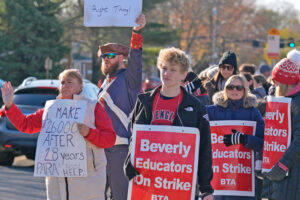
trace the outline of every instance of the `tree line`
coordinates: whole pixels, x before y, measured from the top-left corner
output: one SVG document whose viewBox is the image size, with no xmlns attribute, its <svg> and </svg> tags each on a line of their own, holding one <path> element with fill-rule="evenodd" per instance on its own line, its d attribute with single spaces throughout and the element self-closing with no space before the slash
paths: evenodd
<svg viewBox="0 0 300 200">
<path fill-rule="evenodd" d="M 146 15 L 148 23 L 143 31 L 144 43 L 144 73 L 149 74 L 155 71 L 156 59 L 159 49 L 168 46 L 176 46 L 189 53 L 191 57 L 194 71 L 199 72 L 218 59 L 223 52 L 230 49 L 236 52 L 239 58 L 239 63 L 248 62 L 259 65 L 261 61 L 270 62 L 266 56 L 267 47 L 266 42 L 268 30 L 275 27 L 280 30 L 281 38 L 285 39 L 292 38 L 300 40 L 300 28 L 299 13 L 290 5 L 286 4 L 281 7 L 281 12 L 258 6 L 249 0 L 215 0 L 211 1 L 201 0 L 143 0 L 143 11 Z M 50 57 L 53 61 L 54 65 L 51 71 L 52 78 L 56 78 L 61 70 L 70 66 L 73 54 L 72 50 L 75 44 L 78 54 L 92 58 L 93 74 L 92 82 L 96 83 L 101 76 L 99 69 L 100 61 L 96 55 L 99 45 L 108 42 L 117 42 L 129 45 L 130 40 L 131 28 L 95 28 L 83 26 L 84 0 L 0 0 L 0 78 L 11 81 L 15 84 L 21 83 L 23 79 L 29 76 L 34 76 L 38 78 L 45 78 L 45 58 Z M 281 52 L 283 56 L 289 50 L 287 46 Z M 64 63 L 60 62 L 63 58 L 68 61 Z"/>
</svg>

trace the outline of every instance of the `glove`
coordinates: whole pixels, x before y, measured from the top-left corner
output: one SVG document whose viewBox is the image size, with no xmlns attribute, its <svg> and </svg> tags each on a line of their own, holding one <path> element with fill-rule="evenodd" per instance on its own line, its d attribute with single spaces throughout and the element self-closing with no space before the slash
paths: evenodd
<svg viewBox="0 0 300 200">
<path fill-rule="evenodd" d="M 241 144 L 239 143 L 245 144 L 247 140 L 247 135 L 244 135 L 244 133 L 242 133 L 234 129 L 232 129 L 232 133 L 234 134 L 228 134 L 224 135 L 223 141 L 224 143 L 227 147 L 232 145 Z"/>
<path fill-rule="evenodd" d="M 128 161 L 125 169 L 125 174 L 128 178 L 130 180 L 136 176 L 141 174 L 134 168 L 134 167 L 130 161 L 129 159 L 129 163 Z"/>
<path fill-rule="evenodd" d="M 186 91 L 190 93 L 191 93 L 195 92 L 198 88 L 202 89 L 200 87 L 202 86 L 203 88 L 201 80 L 197 78 L 195 80 L 189 83 L 185 86 Z"/>
<path fill-rule="evenodd" d="M 195 79 L 198 78 L 197 74 L 192 71 L 191 71 L 189 72 L 188 72 L 185 79 L 184 78 L 184 82 L 188 81 L 191 82 Z"/>
<path fill-rule="evenodd" d="M 288 168 L 283 164 L 280 162 L 276 163 L 272 168 L 271 171 L 268 172 L 264 174 L 266 178 L 267 178 L 272 181 L 279 181 L 283 180 L 286 176 Z"/>
</svg>

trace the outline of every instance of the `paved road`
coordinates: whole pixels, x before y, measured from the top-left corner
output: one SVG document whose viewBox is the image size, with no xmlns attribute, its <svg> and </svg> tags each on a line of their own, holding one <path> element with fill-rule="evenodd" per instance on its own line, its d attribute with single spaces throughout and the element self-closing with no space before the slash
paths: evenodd
<svg viewBox="0 0 300 200">
<path fill-rule="evenodd" d="M 44 178 L 33 177 L 33 168 L 34 162 L 25 158 L 25 156 L 22 156 L 15 158 L 14 163 L 12 167 L 6 167 L 0 166 L 0 200 L 46 200 L 45 185 Z M 265 200 L 267 199 L 262 199 Z"/>
<path fill-rule="evenodd" d="M 44 178 L 37 177 L 33 177 L 33 166 L 34 162 L 32 160 L 28 160 L 23 156 L 15 158 L 14 163 L 12 167 L 8 167 L 0 166 L 0 200 L 42 200 L 46 199 L 45 184 Z"/>
</svg>

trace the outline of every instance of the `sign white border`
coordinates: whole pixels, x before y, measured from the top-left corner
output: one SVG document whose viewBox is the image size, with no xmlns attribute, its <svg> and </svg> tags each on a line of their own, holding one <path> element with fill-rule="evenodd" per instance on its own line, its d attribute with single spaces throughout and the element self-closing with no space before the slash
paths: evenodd
<svg viewBox="0 0 300 200">
<path fill-rule="evenodd" d="M 281 97 L 267 96 L 267 102 L 271 101 L 272 102 L 288 103 L 289 107 L 288 105 L 288 114 L 289 118 L 288 123 L 289 128 L 288 135 L 289 135 L 288 138 L 288 145 L 287 145 L 289 148 L 291 141 L 291 127 L 292 129 L 291 124 L 291 104 L 292 98 L 285 97 Z"/>
<path fill-rule="evenodd" d="M 50 115 L 49 120 L 53 122 L 72 122 L 72 124 L 77 123 L 84 123 L 87 107 L 87 101 L 83 100 L 59 99 L 52 100 L 48 100 L 45 105 L 44 110 L 42 117 L 42 122 L 43 126 L 38 137 L 35 157 L 34 176 L 37 177 L 68 177 L 72 178 L 79 177 L 84 177 L 88 176 L 87 163 L 86 141 L 83 137 L 79 132 L 77 125 L 75 132 L 71 133 L 74 145 L 73 147 L 66 147 L 56 146 L 55 142 L 52 143 L 52 139 L 51 134 L 58 135 L 58 136 L 67 134 L 71 132 L 64 133 L 63 129 L 59 132 L 54 132 L 48 133 L 46 130 L 46 122 L 49 115 Z M 81 110 L 79 113 L 78 119 L 73 117 L 66 119 L 57 117 L 56 111 L 59 108 L 63 109 L 72 107 L 72 106 L 80 108 Z M 42 173 L 38 173 L 38 163 L 47 164 L 56 164 L 57 166 L 58 174 L 53 175 L 45 173 L 42 169 Z M 67 166 L 76 164 L 83 170 L 83 174 L 81 176 L 77 175 L 71 176 L 72 175 L 65 176 L 63 172 L 64 169 L 74 169 Z M 83 159 L 68 160 L 64 160 L 61 155 L 61 153 L 72 153 L 72 150 L 83 154 Z M 54 158 L 53 157 L 52 150 L 54 148 L 56 148 L 58 156 L 56 160 L 50 160 Z M 44 145 L 47 135 L 51 137 L 51 141 L 49 145 Z M 51 159 L 47 161 L 44 157 L 49 155 Z M 51 149 L 50 151 L 47 152 L 47 148 Z"/>
<path fill-rule="evenodd" d="M 216 190 L 214 191 L 214 195 L 218 195 L 237 196 L 243 196 L 254 197 L 255 195 L 255 178 L 254 167 L 255 169 L 254 162 L 254 152 L 255 151 L 251 150 L 252 160 L 252 183 L 252 192 L 243 191 L 225 190 Z M 256 126 L 257 122 L 253 121 L 235 120 L 223 120 L 221 121 L 210 121 L 210 126 L 231 126 L 229 125 L 238 126 L 253 126 L 253 133 L 251 134 L 255 135 L 256 130 Z"/>
<path fill-rule="evenodd" d="M 197 178 L 198 166 L 198 157 L 197 152 L 199 152 L 200 138 L 199 128 L 187 127 L 176 126 L 156 125 L 146 125 L 134 124 L 133 128 L 131 146 L 131 150 L 130 148 L 131 154 L 131 162 L 134 166 L 134 157 L 136 141 L 136 132 L 139 131 L 143 131 L 164 132 L 171 132 L 189 134 L 196 134 L 195 154 L 194 165 L 193 182 L 192 187 L 191 200 L 195 200 L 195 191 Z M 129 181 L 128 194 L 127 199 L 129 200 L 131 199 L 132 183 L 133 179 Z"/>
<path fill-rule="evenodd" d="M 268 102 L 272 102 L 287 103 L 288 105 L 288 130 L 289 128 L 288 133 L 288 137 L 287 150 L 290 145 L 291 141 L 291 134 L 292 136 L 291 131 L 292 127 L 291 126 L 291 103 L 292 99 L 287 97 L 281 97 L 267 96 L 266 101 Z M 262 172 L 268 172 L 272 169 L 262 169 Z"/>
<path fill-rule="evenodd" d="M 109 1 L 99 0 L 84 0 L 84 16 L 83 25 L 86 27 L 133 27 L 139 25 L 134 21 L 142 11 L 143 5 L 143 0 L 132 0 L 128 1 L 120 0 L 113 0 Z M 119 7 L 117 6 L 121 6 L 120 10 L 127 10 L 129 13 L 129 15 L 125 17 L 124 16 L 120 16 L 116 13 L 113 13 L 114 8 Z M 100 12 L 101 17 L 98 17 L 97 11 L 101 11 Z M 101 14 L 105 9 L 105 14 Z M 125 5 L 130 7 L 123 8 Z"/>
</svg>

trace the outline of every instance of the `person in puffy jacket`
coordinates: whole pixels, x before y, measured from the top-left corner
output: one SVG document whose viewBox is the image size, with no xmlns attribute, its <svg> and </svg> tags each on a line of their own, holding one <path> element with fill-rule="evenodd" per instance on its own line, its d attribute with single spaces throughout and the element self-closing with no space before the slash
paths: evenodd
<svg viewBox="0 0 300 200">
<path fill-rule="evenodd" d="M 257 105 L 257 99 L 254 95 L 250 93 L 246 80 L 242 75 L 232 75 L 226 82 L 224 91 L 219 92 L 214 95 L 213 98 L 214 105 L 207 106 L 208 117 L 210 121 L 235 120 L 253 121 L 257 122 L 256 127 L 256 131 L 254 136 L 245 134 L 235 130 L 232 130 L 232 133 L 224 135 L 224 143 L 226 146 L 237 145 L 242 145 L 247 148 L 251 149 L 257 152 L 262 151 L 263 144 L 264 130 L 265 123 L 259 111 L 255 108 Z M 256 197 L 228 196 L 214 196 L 216 200 L 254 200 Z"/>
<path fill-rule="evenodd" d="M 47 200 L 82 200 L 87 199 L 104 200 L 104 194 L 106 179 L 106 159 L 104 151 L 104 148 L 108 148 L 114 145 L 116 138 L 116 134 L 114 130 L 110 119 L 102 106 L 96 101 L 88 99 L 82 94 L 83 82 L 82 78 L 78 70 L 68 69 L 59 74 L 59 79 L 61 84 L 58 99 L 64 99 L 83 100 L 87 102 L 87 108 L 84 121 L 84 124 L 77 123 L 77 127 L 79 132 L 84 138 L 86 142 L 87 162 L 87 177 L 46 177 Z M 40 132 L 42 128 L 42 119 L 44 108 L 37 110 L 35 113 L 25 116 L 13 102 L 13 89 L 10 82 L 5 82 L 2 91 L 2 96 L 5 106 L 6 115 L 18 130 L 31 134 Z"/>
<path fill-rule="evenodd" d="M 292 99 L 291 104 L 291 142 L 287 150 L 276 164 L 272 167 L 271 171 L 264 174 L 262 197 L 271 200 L 296 200 L 300 199 L 300 83 L 299 79 L 300 77 L 299 73 L 300 61 L 300 51 L 292 50 L 287 55 L 287 57 L 278 62 L 274 67 L 272 71 L 272 78 L 276 85 L 275 94 L 276 97 L 284 96 Z"/>
</svg>

